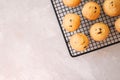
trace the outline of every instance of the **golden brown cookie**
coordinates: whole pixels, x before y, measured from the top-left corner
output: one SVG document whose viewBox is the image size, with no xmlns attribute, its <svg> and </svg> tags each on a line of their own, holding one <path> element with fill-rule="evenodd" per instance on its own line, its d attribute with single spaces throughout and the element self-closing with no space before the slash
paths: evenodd
<svg viewBox="0 0 120 80">
<path fill-rule="evenodd" d="M 88 46 L 89 45 L 89 41 L 86 35 L 85 35 L 81 33 L 76 33 L 78 34 L 73 34 L 75 35 L 71 36 L 70 40 L 70 44 L 73 49 L 77 51 L 81 51 L 85 50 Z"/>
<path fill-rule="evenodd" d="M 66 6 L 71 7 L 75 7 L 79 5 L 81 1 L 82 0 L 63 0 L 63 2 Z"/>
<path fill-rule="evenodd" d="M 95 2 L 91 1 L 87 3 L 83 6 L 82 13 L 84 17 L 90 20 L 94 20 L 98 18 L 100 15 L 100 6 Z"/>
<path fill-rule="evenodd" d="M 120 32 L 120 18 L 118 19 L 117 19 L 115 23 L 115 27 L 118 32 Z"/>
<path fill-rule="evenodd" d="M 91 26 L 90 30 L 90 34 L 92 38 L 96 41 L 100 41 L 105 40 L 108 36 L 110 32 L 109 28 L 106 24 L 102 23 L 95 23 L 95 24 Z"/>
<path fill-rule="evenodd" d="M 70 13 L 66 15 L 65 16 L 63 20 L 63 26 L 65 29 L 66 30 L 70 32 L 77 30 L 79 28 L 81 20 L 80 21 L 80 16 L 76 14 L 72 14 Z"/>
<path fill-rule="evenodd" d="M 111 16 L 111 17 L 120 15 L 120 0 L 105 0 L 104 4 L 103 5 L 104 12 L 108 15 Z"/>
</svg>

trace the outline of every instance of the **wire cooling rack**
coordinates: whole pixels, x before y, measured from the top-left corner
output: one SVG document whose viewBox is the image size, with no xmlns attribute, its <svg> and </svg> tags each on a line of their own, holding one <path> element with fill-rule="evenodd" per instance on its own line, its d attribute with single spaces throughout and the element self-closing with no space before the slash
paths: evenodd
<svg viewBox="0 0 120 80">
<path fill-rule="evenodd" d="M 89 1 L 85 0 L 82 0 L 79 6 L 74 8 L 70 8 L 65 6 L 62 1 L 63 0 L 51 0 L 53 8 L 54 8 L 55 13 L 57 17 L 58 23 L 59 21 L 60 28 L 62 32 L 63 36 L 65 40 L 65 42 L 69 51 L 69 52 L 72 57 L 76 57 L 81 55 L 86 54 L 93 51 L 106 47 L 110 46 L 114 44 L 116 44 L 120 42 L 120 34 L 115 30 L 114 25 L 115 20 L 119 18 L 120 16 L 116 17 L 110 17 L 106 15 L 105 14 L 102 8 L 102 3 L 103 5 L 104 0 L 97 0 L 96 2 L 100 5 L 101 9 L 101 14 L 99 18 L 97 20 L 91 21 L 84 18 L 81 12 L 84 4 Z M 98 22 L 102 22 L 108 25 L 110 29 L 110 33 L 108 38 L 106 40 L 99 42 L 97 42 L 92 39 L 91 38 L 89 32 L 90 26 Z M 88 48 L 84 51 L 78 52 L 71 48 L 70 43 L 69 45 L 69 40 L 72 35 L 76 33 L 80 33 L 78 32 L 83 33 L 89 38 L 90 42 L 90 44 Z M 79 15 L 80 15 L 81 19 L 81 27 L 77 30 L 73 32 L 68 32 L 63 28 L 62 24 L 63 18 L 67 13 L 75 13 Z"/>
</svg>

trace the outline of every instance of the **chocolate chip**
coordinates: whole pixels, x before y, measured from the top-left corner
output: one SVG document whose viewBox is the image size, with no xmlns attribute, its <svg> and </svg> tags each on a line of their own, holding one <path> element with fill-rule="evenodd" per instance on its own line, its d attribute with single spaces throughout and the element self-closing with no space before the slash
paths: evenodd
<svg viewBox="0 0 120 80">
<path fill-rule="evenodd" d="M 101 34 L 102 32 L 101 31 L 96 34 Z"/>
<path fill-rule="evenodd" d="M 103 29 L 99 28 L 100 31 Z"/>
<path fill-rule="evenodd" d="M 87 46 L 84 46 L 84 48 L 87 48 Z"/>
<path fill-rule="evenodd" d="M 113 4 L 113 1 L 110 3 Z"/>
<path fill-rule="evenodd" d="M 70 19 L 70 22 L 72 22 L 72 19 Z"/>
<path fill-rule="evenodd" d="M 96 11 L 93 12 L 96 13 Z"/>
<path fill-rule="evenodd" d="M 111 3 L 112 7 L 113 5 L 113 0 Z"/>
<path fill-rule="evenodd" d="M 82 42 L 85 43 L 85 42 L 86 41 Z"/>
<path fill-rule="evenodd" d="M 94 8 L 97 9 L 97 7 Z"/>
<path fill-rule="evenodd" d="M 72 25 L 68 26 L 71 27 L 72 27 Z"/>
<path fill-rule="evenodd" d="M 85 41 L 82 43 L 82 46 L 85 42 Z"/>
</svg>

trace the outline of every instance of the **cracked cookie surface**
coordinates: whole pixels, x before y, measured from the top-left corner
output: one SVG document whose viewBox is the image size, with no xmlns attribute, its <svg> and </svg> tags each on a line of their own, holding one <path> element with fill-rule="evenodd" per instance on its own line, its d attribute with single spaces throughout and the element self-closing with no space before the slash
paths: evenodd
<svg viewBox="0 0 120 80">
<path fill-rule="evenodd" d="M 81 21 L 81 19 L 79 15 L 71 13 L 67 14 L 66 14 L 63 20 L 63 25 L 64 29 L 70 32 L 77 30 L 79 28 Z"/>
<path fill-rule="evenodd" d="M 73 49 L 77 51 L 81 51 L 85 50 L 88 46 L 89 45 L 89 41 L 86 35 L 81 33 L 77 33 L 77 34 L 72 35 L 70 39 L 70 44 Z"/>
<path fill-rule="evenodd" d="M 105 0 L 104 4 L 103 5 L 103 9 L 105 13 L 109 16 L 111 16 L 111 17 L 120 15 L 120 0 Z"/>
<path fill-rule="evenodd" d="M 106 24 L 102 23 L 95 23 L 95 24 L 91 26 L 90 30 L 90 34 L 92 38 L 96 41 L 100 41 L 105 40 L 108 36 L 110 32 L 109 28 Z"/>
<path fill-rule="evenodd" d="M 95 2 L 92 1 L 87 3 L 83 6 L 82 12 L 83 16 L 89 20 L 96 20 L 100 15 L 100 6 Z"/>
</svg>

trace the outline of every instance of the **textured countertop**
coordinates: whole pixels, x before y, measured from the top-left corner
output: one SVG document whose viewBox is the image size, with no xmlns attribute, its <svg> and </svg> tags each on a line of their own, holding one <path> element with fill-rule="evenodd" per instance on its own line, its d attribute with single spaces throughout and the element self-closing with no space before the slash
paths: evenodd
<svg viewBox="0 0 120 80">
<path fill-rule="evenodd" d="M 71 58 L 66 47 L 64 40 L 54 13 L 50 0 L 0 0 L 0 80 L 120 80 L 120 44 L 115 45 L 110 47 L 99 50 L 86 55 L 81 56 L 76 58 Z"/>
</svg>

